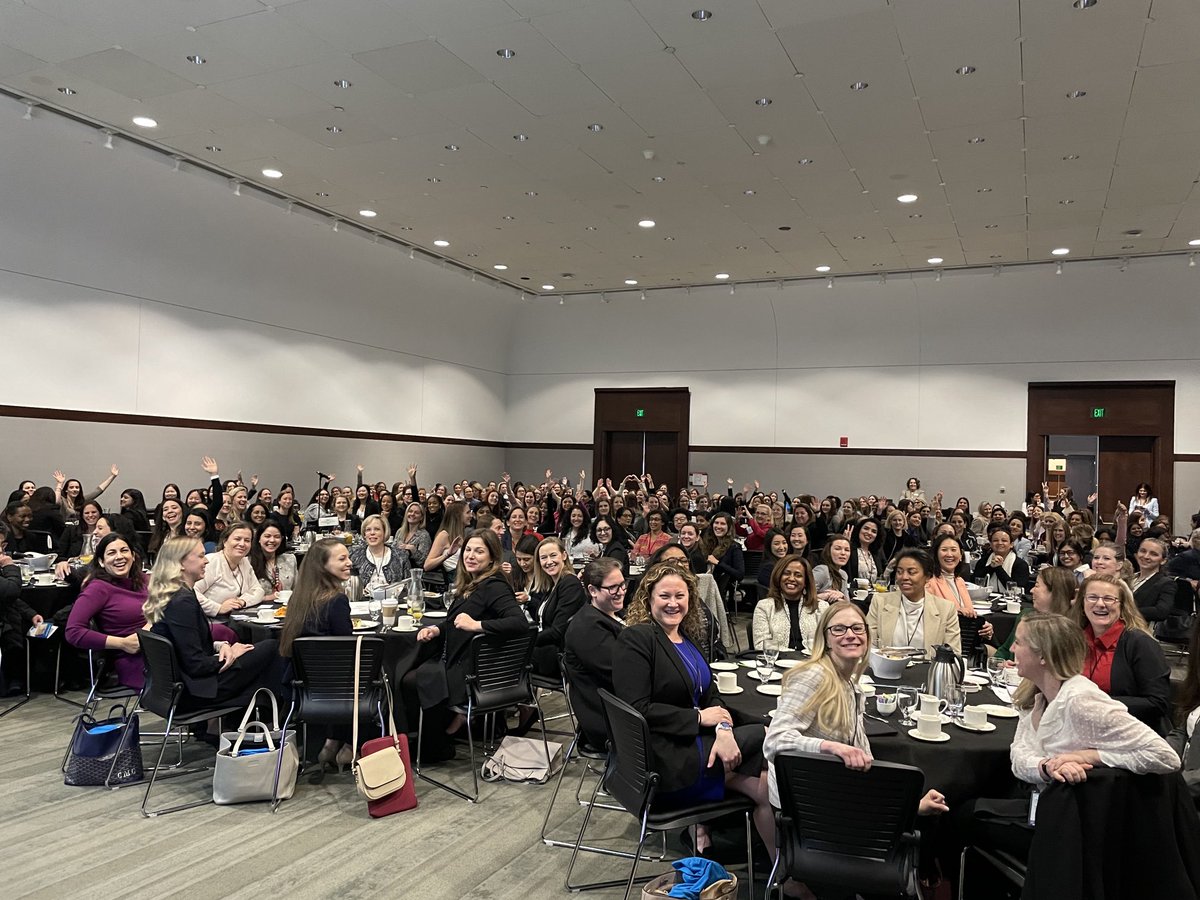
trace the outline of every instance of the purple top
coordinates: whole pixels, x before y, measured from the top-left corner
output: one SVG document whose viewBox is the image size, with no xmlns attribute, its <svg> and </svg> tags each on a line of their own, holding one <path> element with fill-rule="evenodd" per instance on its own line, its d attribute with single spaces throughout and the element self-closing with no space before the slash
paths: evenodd
<svg viewBox="0 0 1200 900">
<path fill-rule="evenodd" d="M 75 647 L 103 652 L 107 636 L 126 637 L 142 629 L 145 624 L 142 606 L 147 596 L 146 590 L 134 590 L 127 579 L 119 579 L 114 583 L 94 578 L 85 586 L 76 600 L 70 613 L 66 630 L 66 641 Z M 129 654 L 119 650 L 116 654 L 115 668 L 120 684 L 140 690 L 144 684 L 143 659 L 141 654 Z"/>
</svg>

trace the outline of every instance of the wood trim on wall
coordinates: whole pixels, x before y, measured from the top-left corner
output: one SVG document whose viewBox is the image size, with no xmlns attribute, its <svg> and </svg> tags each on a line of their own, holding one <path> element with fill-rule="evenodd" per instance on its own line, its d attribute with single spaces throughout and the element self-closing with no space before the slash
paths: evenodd
<svg viewBox="0 0 1200 900">
<path fill-rule="evenodd" d="M 942 450 L 899 448 L 842 448 L 820 447 L 765 447 L 692 445 L 689 452 L 803 455 L 878 456 L 891 457 L 922 457 L 939 458 L 944 457 L 967 458 L 1004 458 L 1023 459 L 1027 456 L 1024 450 L 960 450 L 952 449 Z"/>
</svg>

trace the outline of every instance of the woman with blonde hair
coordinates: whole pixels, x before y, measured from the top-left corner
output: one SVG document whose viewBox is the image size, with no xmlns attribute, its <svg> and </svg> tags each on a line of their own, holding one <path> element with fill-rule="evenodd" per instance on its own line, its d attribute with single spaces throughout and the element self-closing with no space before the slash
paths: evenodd
<svg viewBox="0 0 1200 900">
<path fill-rule="evenodd" d="M 1058 553 L 1060 548 L 1069 538 L 1069 531 L 1065 519 L 1056 513 L 1052 512 L 1045 512 L 1040 519 L 1042 529 L 1043 541 L 1039 551 L 1042 561 L 1050 565 L 1058 565 Z"/>
<path fill-rule="evenodd" d="M 1047 567 L 1040 570 L 1030 591 L 1035 612 L 1069 616 L 1077 593 L 1077 585 L 1073 573 L 1061 567 Z M 1011 646 L 1016 636 L 1015 624 L 1007 640 L 998 648 L 995 655 L 1001 659 L 1012 660 Z"/>
<path fill-rule="evenodd" d="M 1073 617 L 1082 630 L 1086 643 L 1086 658 L 1082 672 L 1103 691 L 1124 704 L 1132 714 L 1160 733 L 1165 733 L 1170 710 L 1170 671 L 1161 647 L 1151 635 L 1128 585 L 1118 577 L 1108 574 L 1094 574 L 1084 579 L 1079 587 Z"/>
<path fill-rule="evenodd" d="M 410 502 L 406 506 L 402 523 L 395 533 L 394 546 L 397 552 L 407 557 L 410 569 L 422 568 L 431 548 L 432 540 L 426 528 L 426 514 L 424 506 L 417 502 Z"/>
<path fill-rule="evenodd" d="M 350 548 L 350 557 L 354 573 L 358 576 L 366 594 L 369 589 L 402 582 L 408 578 L 410 571 L 407 558 L 389 546 L 390 528 L 386 519 L 377 512 L 364 518 L 360 531 L 360 535 Z"/>
<path fill-rule="evenodd" d="M 812 649 L 819 619 L 829 605 L 825 600 L 819 599 L 810 564 L 799 554 L 788 554 L 779 559 L 771 570 L 768 593 L 755 607 L 752 622 L 752 647 L 762 649 L 770 642 L 777 648 Z"/>
<path fill-rule="evenodd" d="M 538 609 L 540 628 L 536 641 L 533 658 L 533 668 L 537 674 L 553 677 L 559 676 L 558 656 L 563 652 L 566 631 L 571 619 L 585 604 L 586 598 L 581 582 L 573 572 L 565 543 L 561 538 L 552 536 L 543 539 L 537 546 L 533 576 L 532 591 L 544 597 Z"/>
</svg>

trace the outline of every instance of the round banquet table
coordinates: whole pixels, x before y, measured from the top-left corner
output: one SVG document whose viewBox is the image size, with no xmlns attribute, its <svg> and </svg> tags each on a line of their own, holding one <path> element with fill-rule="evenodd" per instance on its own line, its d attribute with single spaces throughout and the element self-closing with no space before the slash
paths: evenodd
<svg viewBox="0 0 1200 900">
<path fill-rule="evenodd" d="M 995 731 L 984 733 L 971 732 L 952 724 L 942 726 L 951 739 L 941 743 L 923 742 L 908 736 L 907 729 L 899 726 L 900 711 L 888 716 L 879 716 L 874 698 L 868 698 L 866 705 L 870 718 L 864 720 L 873 755 L 876 759 L 916 766 L 925 773 L 926 788 L 935 788 L 945 794 L 951 807 L 975 797 L 1009 797 L 1015 782 L 1011 769 L 1009 751 L 1018 719 L 989 716 L 989 722 L 996 725 Z M 738 665 L 738 686 L 744 690 L 739 694 L 721 694 L 721 701 L 729 710 L 737 725 L 770 722 L 769 712 L 774 711 L 778 698 L 758 693 L 759 682 L 749 674 L 754 670 Z M 928 669 L 928 663 L 921 663 L 906 670 L 903 676 L 895 681 L 875 680 L 877 690 L 899 685 L 922 686 Z M 967 695 L 967 704 L 1001 703 L 987 686 Z"/>
<path fill-rule="evenodd" d="M 406 673 L 438 653 L 440 642 L 417 643 L 416 631 L 400 632 L 380 626 L 369 630 L 361 630 L 354 633 L 381 637 L 384 642 L 384 656 L 383 669 L 391 683 L 395 707 L 394 711 L 397 729 L 402 732 L 415 731 L 416 723 L 415 714 L 410 723 L 399 688 L 401 680 Z M 266 623 L 257 620 L 253 613 L 216 619 L 226 624 L 236 632 L 240 639 L 248 643 L 254 643 L 268 639 L 279 639 L 282 629 L 282 621 Z M 426 611 L 426 624 L 434 624 L 443 621 L 436 611 Z"/>
<path fill-rule="evenodd" d="M 21 591 L 21 599 L 29 605 L 33 610 L 46 619 L 52 618 L 56 612 L 73 604 L 80 591 L 79 584 L 72 582 L 46 584 L 45 585 L 25 583 Z"/>
</svg>

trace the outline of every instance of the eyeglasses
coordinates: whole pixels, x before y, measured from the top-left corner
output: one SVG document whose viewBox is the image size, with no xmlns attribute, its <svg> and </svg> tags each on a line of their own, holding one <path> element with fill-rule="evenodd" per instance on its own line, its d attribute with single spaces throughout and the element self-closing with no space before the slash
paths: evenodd
<svg viewBox="0 0 1200 900">
<path fill-rule="evenodd" d="M 1120 598 L 1106 597 L 1092 594 L 1084 595 L 1085 602 L 1095 605 L 1115 606 L 1120 604 Z"/>
<path fill-rule="evenodd" d="M 856 623 L 851 625 L 837 624 L 827 627 L 826 631 L 836 637 L 844 636 L 848 631 L 855 635 L 860 636 L 866 634 L 866 626 L 862 623 Z"/>
<path fill-rule="evenodd" d="M 597 590 L 601 590 L 613 595 L 624 593 L 627 589 L 627 584 L 624 582 L 613 585 L 602 585 L 598 586 Z"/>
</svg>

